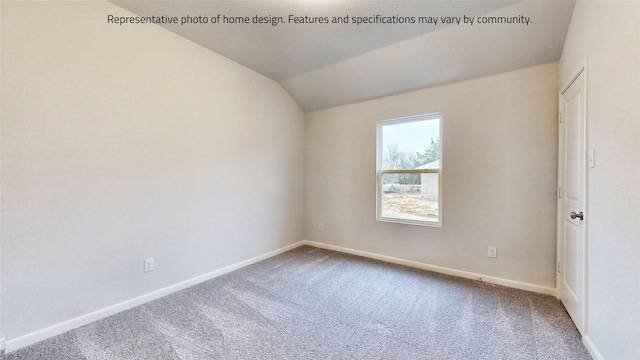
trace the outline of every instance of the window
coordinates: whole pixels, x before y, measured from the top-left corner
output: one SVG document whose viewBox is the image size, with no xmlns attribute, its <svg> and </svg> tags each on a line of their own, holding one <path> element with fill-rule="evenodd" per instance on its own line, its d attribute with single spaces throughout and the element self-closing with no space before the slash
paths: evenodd
<svg viewBox="0 0 640 360">
<path fill-rule="evenodd" d="M 442 175 L 441 170 L 441 127 L 442 113 L 429 114 L 396 119 L 378 121 L 377 142 L 377 220 L 383 221 L 430 226 L 441 226 Z"/>
</svg>

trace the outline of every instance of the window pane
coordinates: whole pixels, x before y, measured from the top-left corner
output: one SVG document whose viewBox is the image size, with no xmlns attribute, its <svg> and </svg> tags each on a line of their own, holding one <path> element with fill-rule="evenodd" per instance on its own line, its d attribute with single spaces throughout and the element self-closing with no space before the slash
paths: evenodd
<svg viewBox="0 0 640 360">
<path fill-rule="evenodd" d="M 439 168 L 439 164 L 430 164 L 439 159 L 439 152 L 440 148 L 439 141 L 439 119 L 428 120 L 416 121 L 384 125 L 382 129 L 382 160 L 380 169 L 385 170 L 394 170 L 415 169 L 428 164 L 433 165 L 428 168 Z"/>
<path fill-rule="evenodd" d="M 439 220 L 438 189 L 439 173 L 421 173 L 419 174 L 382 174 L 382 217 L 412 220 L 436 222 Z"/>
<path fill-rule="evenodd" d="M 442 196 L 440 186 L 441 172 L 441 159 L 440 126 L 442 119 L 442 113 L 432 113 L 401 118 L 378 121 L 377 166 L 378 176 L 377 220 L 405 223 L 417 225 L 442 226 L 442 221 L 439 201 Z"/>
</svg>

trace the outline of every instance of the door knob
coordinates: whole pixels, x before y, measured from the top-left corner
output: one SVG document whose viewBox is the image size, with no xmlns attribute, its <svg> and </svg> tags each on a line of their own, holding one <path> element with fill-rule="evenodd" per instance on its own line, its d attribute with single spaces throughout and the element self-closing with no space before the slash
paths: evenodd
<svg viewBox="0 0 640 360">
<path fill-rule="evenodd" d="M 570 216 L 573 219 L 580 218 L 578 219 L 582 220 L 584 219 L 584 215 L 583 212 L 578 213 L 572 212 L 571 211 Z"/>
</svg>

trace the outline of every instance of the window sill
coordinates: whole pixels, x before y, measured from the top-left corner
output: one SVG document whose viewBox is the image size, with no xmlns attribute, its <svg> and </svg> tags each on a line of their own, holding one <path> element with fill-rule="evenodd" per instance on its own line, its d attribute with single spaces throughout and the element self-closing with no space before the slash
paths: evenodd
<svg viewBox="0 0 640 360">
<path fill-rule="evenodd" d="M 376 220 L 381 222 L 385 222 L 402 224 L 422 226 L 429 227 L 435 227 L 442 228 L 442 222 L 437 220 L 433 221 L 429 221 L 404 219 L 397 218 L 383 217 L 379 216 Z"/>
</svg>

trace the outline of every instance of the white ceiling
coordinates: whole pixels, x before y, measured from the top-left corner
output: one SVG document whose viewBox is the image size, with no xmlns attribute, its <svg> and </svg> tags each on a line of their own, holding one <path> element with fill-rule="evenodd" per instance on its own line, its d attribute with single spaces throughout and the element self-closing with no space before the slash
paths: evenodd
<svg viewBox="0 0 640 360">
<path fill-rule="evenodd" d="M 282 1 L 112 1 L 137 15 L 173 16 L 200 15 L 210 18 L 218 15 L 250 17 L 258 16 L 321 16 L 338 17 L 373 16 L 377 14 L 384 16 L 521 16 L 531 17 L 530 25 L 505 24 L 485 25 L 369 24 L 357 26 L 353 24 L 280 24 L 276 26 L 265 24 L 214 24 L 162 25 L 174 32 L 279 82 L 306 112 L 447 83 L 514 70 L 559 60 L 574 6 L 574 1 L 334 1 L 328 0 Z"/>
</svg>

